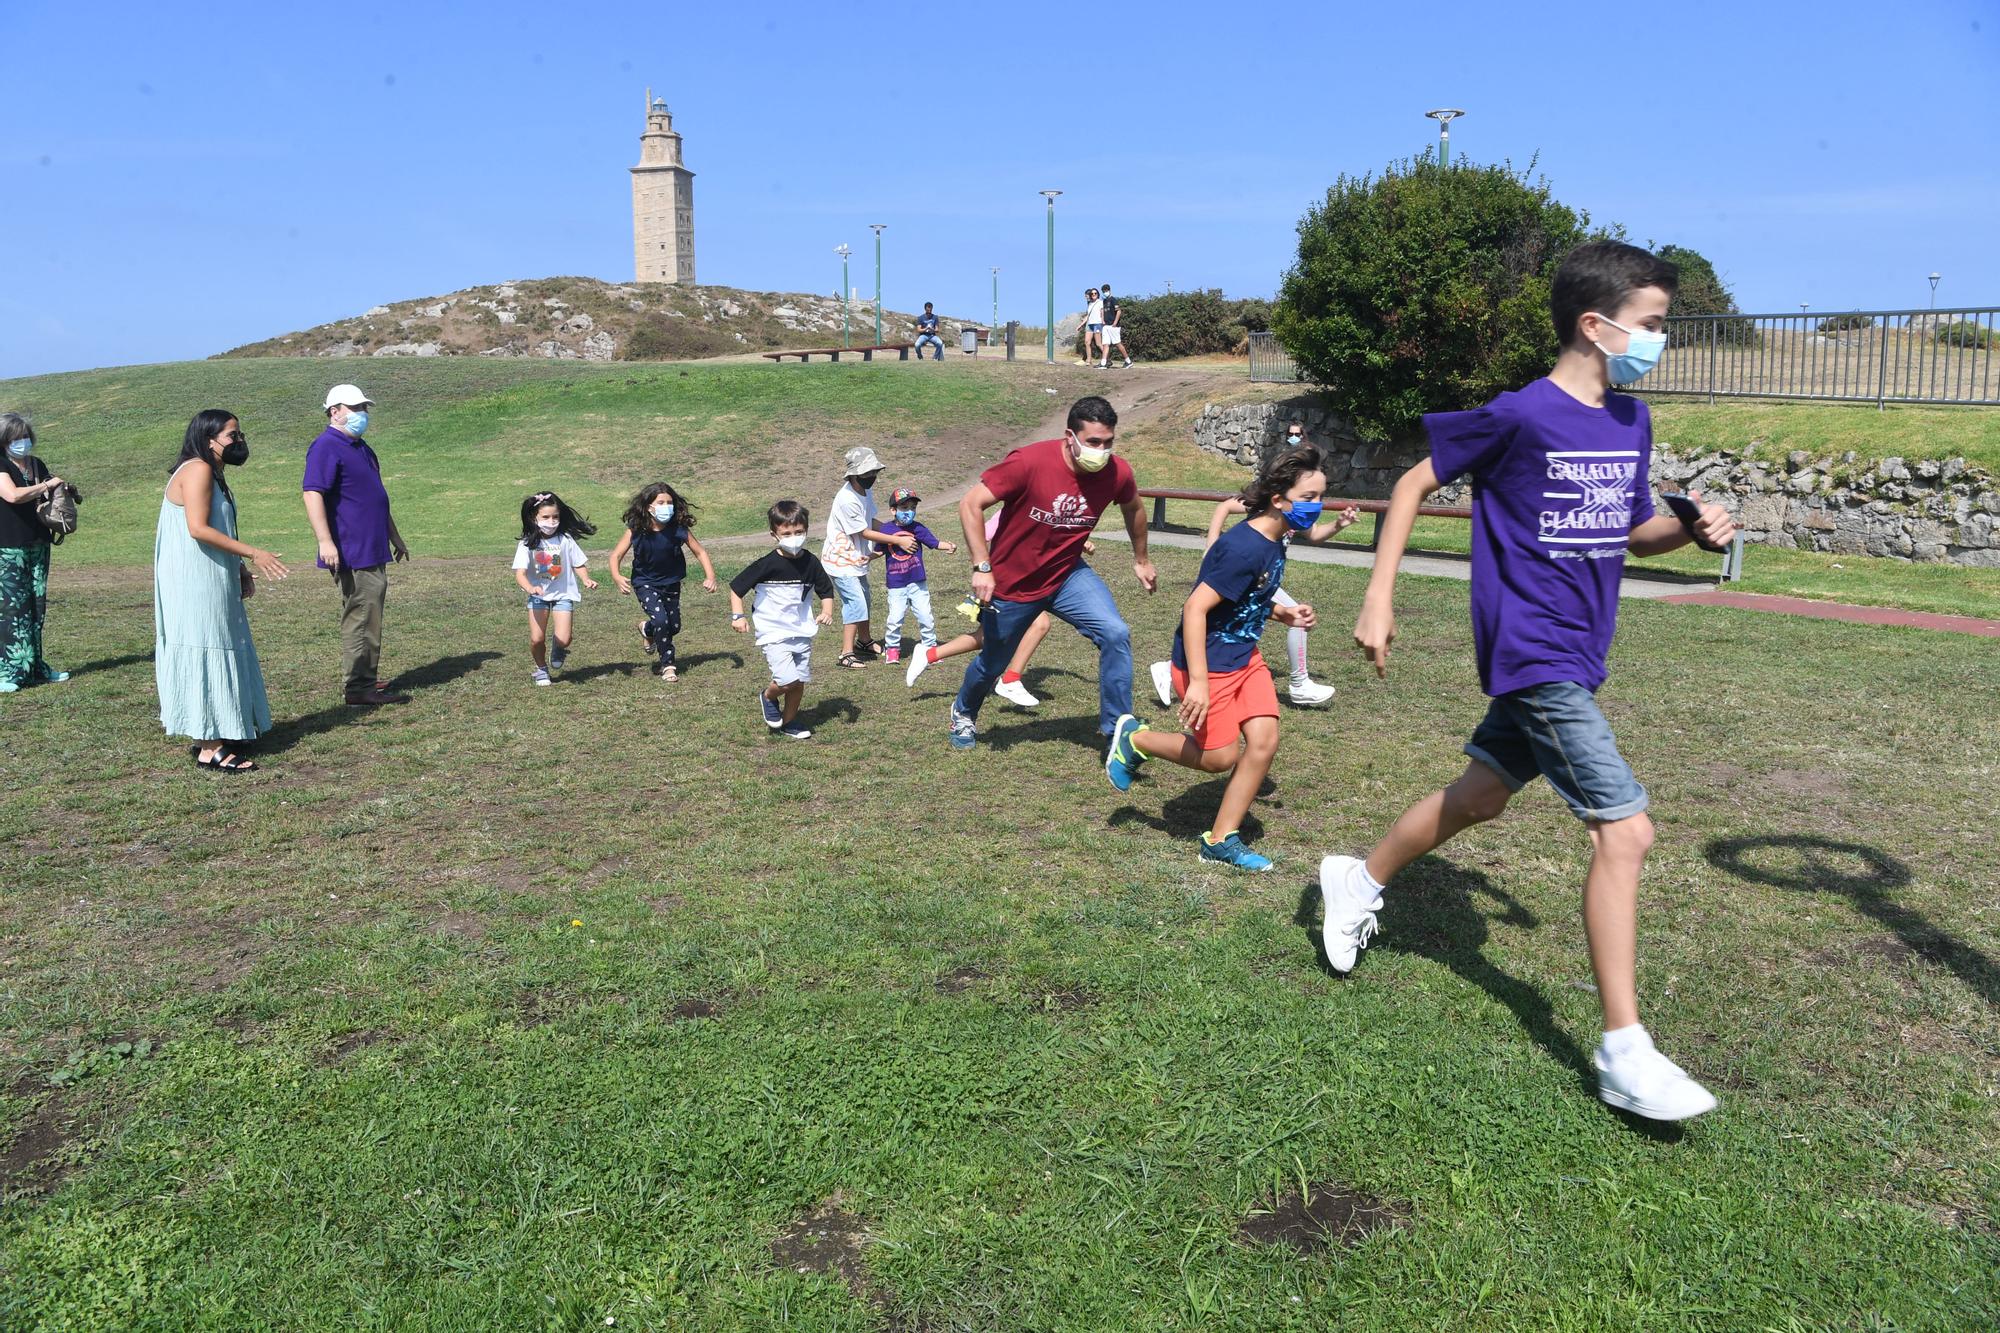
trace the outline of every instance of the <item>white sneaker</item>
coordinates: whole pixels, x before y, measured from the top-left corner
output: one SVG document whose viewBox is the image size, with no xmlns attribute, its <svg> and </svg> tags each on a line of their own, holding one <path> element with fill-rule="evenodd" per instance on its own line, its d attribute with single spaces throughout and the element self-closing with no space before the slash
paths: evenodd
<svg viewBox="0 0 2000 1333">
<path fill-rule="evenodd" d="M 1022 708 L 1033 708 L 1039 706 L 1040 699 L 1031 694 L 1020 681 L 1008 682 L 1003 681 L 994 687 L 994 694 Z"/>
<path fill-rule="evenodd" d="M 1600 1100 L 1612 1106 L 1652 1120 L 1677 1121 L 1693 1118 L 1717 1107 L 1717 1098 L 1656 1049 L 1648 1036 L 1643 1043 L 1613 1059 L 1601 1043 L 1593 1057 L 1598 1076 Z"/>
<path fill-rule="evenodd" d="M 929 651 L 920 645 L 914 652 L 906 671 L 906 686 L 913 687 L 919 678 L 932 663 L 929 659 Z"/>
<path fill-rule="evenodd" d="M 1334 697 L 1336 691 L 1334 686 L 1306 680 L 1292 684 L 1289 689 L 1289 699 L 1295 706 L 1316 706 L 1326 703 Z"/>
<path fill-rule="evenodd" d="M 1330 855 L 1322 859 L 1320 870 L 1320 885 L 1324 902 L 1323 941 L 1329 964 L 1343 976 L 1354 967 L 1359 952 L 1379 930 L 1375 914 L 1382 906 L 1381 894 L 1369 888 L 1364 878 L 1364 862 L 1355 857 Z"/>
<path fill-rule="evenodd" d="M 1171 664 L 1168 660 L 1151 663 L 1150 674 L 1157 695 L 1163 707 L 1169 708 L 1173 707 L 1173 689 Z"/>
</svg>

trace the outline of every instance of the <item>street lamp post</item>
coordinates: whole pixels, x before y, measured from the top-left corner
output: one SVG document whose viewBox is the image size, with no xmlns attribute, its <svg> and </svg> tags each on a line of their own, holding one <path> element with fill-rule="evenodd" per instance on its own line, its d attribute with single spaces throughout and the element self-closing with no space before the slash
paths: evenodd
<svg viewBox="0 0 2000 1333">
<path fill-rule="evenodd" d="M 1046 335 L 1047 361 L 1052 364 L 1055 358 L 1054 246 L 1055 242 L 1054 201 L 1064 191 L 1058 190 L 1041 190 L 1041 194 L 1047 199 L 1047 302 Z"/>
<path fill-rule="evenodd" d="M 998 326 L 997 303 L 997 275 L 1000 270 L 998 266 L 991 266 L 992 282 L 992 319 L 988 336 L 988 343 L 990 347 L 993 330 L 997 330 Z"/>
<path fill-rule="evenodd" d="M 887 224 L 869 224 L 875 235 L 875 267 L 876 271 L 875 290 L 875 345 L 879 347 L 882 343 L 882 293 L 881 270 L 881 235 Z"/>
<path fill-rule="evenodd" d="M 1930 309 L 1935 310 L 1935 296 L 1938 284 L 1941 278 L 1941 273 L 1934 271 L 1927 276 L 1930 288 Z"/>
<path fill-rule="evenodd" d="M 1442 108 L 1426 111 L 1425 116 L 1439 121 L 1439 158 L 1440 166 L 1449 165 L 1449 125 L 1451 121 L 1466 114 L 1463 109 Z"/>
<path fill-rule="evenodd" d="M 834 250 L 842 259 L 843 273 L 841 289 L 843 304 L 843 347 L 850 346 L 850 312 L 851 290 L 848 263 L 852 248 L 844 242 Z"/>
</svg>

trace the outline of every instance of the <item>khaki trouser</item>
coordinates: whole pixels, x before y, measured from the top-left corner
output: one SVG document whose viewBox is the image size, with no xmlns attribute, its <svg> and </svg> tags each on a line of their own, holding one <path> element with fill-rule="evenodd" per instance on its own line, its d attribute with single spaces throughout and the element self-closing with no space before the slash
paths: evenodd
<svg viewBox="0 0 2000 1333">
<path fill-rule="evenodd" d="M 335 574 L 343 599 L 342 630 L 342 649 L 345 692 L 351 696 L 374 690 L 378 676 L 381 649 L 383 617 L 388 583 L 386 565 L 354 569 L 343 565 Z"/>
</svg>

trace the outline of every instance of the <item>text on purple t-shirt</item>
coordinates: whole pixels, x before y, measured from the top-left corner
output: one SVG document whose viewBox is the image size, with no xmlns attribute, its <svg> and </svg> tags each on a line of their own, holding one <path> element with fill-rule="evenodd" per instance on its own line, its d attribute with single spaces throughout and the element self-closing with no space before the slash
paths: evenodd
<svg viewBox="0 0 2000 1333">
<path fill-rule="evenodd" d="M 329 528 L 343 564 L 349 568 L 364 569 L 389 563 L 390 506 L 377 457 L 368 445 L 329 426 L 308 448 L 301 490 L 323 494 Z"/>
<path fill-rule="evenodd" d="M 1472 411 L 1425 415 L 1433 468 L 1441 484 L 1468 477 L 1473 487 L 1471 607 L 1478 667 L 1484 692 L 1495 697 L 1546 683 L 1571 682 L 1595 691 L 1605 680 L 1608 652 L 1615 632 L 1619 587 L 1631 529 L 1655 514 L 1650 485 L 1651 426 L 1647 406 L 1634 397 L 1610 392 L 1602 408 L 1588 406 L 1544 377 Z"/>
</svg>

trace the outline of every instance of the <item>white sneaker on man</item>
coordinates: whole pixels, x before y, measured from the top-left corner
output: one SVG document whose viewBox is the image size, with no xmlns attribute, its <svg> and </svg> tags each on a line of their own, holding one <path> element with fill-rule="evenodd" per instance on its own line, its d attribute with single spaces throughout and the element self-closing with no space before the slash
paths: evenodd
<svg viewBox="0 0 2000 1333">
<path fill-rule="evenodd" d="M 1383 906 L 1380 892 L 1367 883 L 1364 862 L 1358 858 L 1330 855 L 1322 859 L 1320 870 L 1320 882 L 1324 906 L 1322 933 L 1324 947 L 1330 966 L 1343 975 L 1351 971 L 1361 950 L 1378 931 L 1376 912 Z"/>
<path fill-rule="evenodd" d="M 1169 708 L 1173 707 L 1173 688 L 1171 663 L 1167 661 L 1159 661 L 1151 664 L 1150 675 L 1157 695 L 1163 707 Z"/>
<path fill-rule="evenodd" d="M 1639 1039 L 1615 1056 L 1601 1043 L 1592 1059 L 1598 1074 L 1600 1099 L 1612 1106 L 1652 1120 L 1677 1121 L 1693 1118 L 1717 1107 L 1716 1097 L 1655 1048 L 1649 1036 L 1642 1034 Z"/>
<path fill-rule="evenodd" d="M 1288 692 L 1290 701 L 1297 706 L 1316 706 L 1326 703 L 1334 697 L 1336 691 L 1333 685 L 1314 682 L 1307 678 L 1292 682 Z"/>
<path fill-rule="evenodd" d="M 1033 708 L 1039 706 L 1040 700 L 1029 692 L 1021 681 L 1003 681 L 994 687 L 993 693 L 999 697 L 1022 708 Z"/>
</svg>

